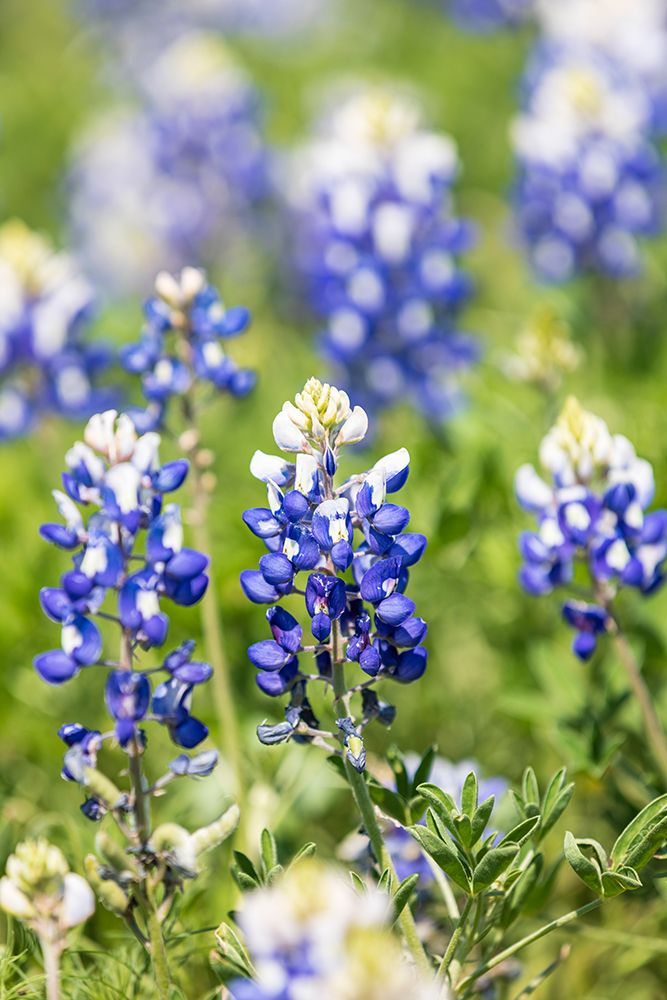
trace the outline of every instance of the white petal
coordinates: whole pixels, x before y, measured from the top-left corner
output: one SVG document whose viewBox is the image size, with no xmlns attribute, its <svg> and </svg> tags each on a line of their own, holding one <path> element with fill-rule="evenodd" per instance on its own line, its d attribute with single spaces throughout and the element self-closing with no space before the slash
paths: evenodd
<svg viewBox="0 0 667 1000">
<path fill-rule="evenodd" d="M 125 414 L 121 414 L 118 419 L 114 439 L 114 449 L 112 459 L 115 462 L 128 460 L 132 456 L 137 438 L 136 430 L 130 417 Z"/>
<path fill-rule="evenodd" d="M 294 489 L 306 496 L 313 490 L 317 482 L 318 468 L 317 459 L 311 455 L 302 454 L 297 455 L 296 464 L 296 474 L 295 478 Z"/>
<path fill-rule="evenodd" d="M 383 472 L 385 476 L 385 481 L 390 480 L 404 470 L 410 464 L 410 455 L 406 448 L 402 448 L 385 456 L 376 462 L 372 471 L 379 470 Z"/>
<path fill-rule="evenodd" d="M 132 456 L 132 463 L 142 474 L 150 471 L 156 466 L 159 446 L 161 441 L 160 435 L 154 432 L 148 432 L 140 437 L 136 442 Z"/>
<path fill-rule="evenodd" d="M 342 426 L 337 436 L 336 443 L 338 445 L 358 443 L 365 437 L 368 430 L 368 417 L 364 409 L 359 406 L 355 406 L 351 414 Z"/>
<path fill-rule="evenodd" d="M 281 412 L 275 417 L 273 424 L 273 435 L 278 447 L 285 451 L 292 452 L 308 451 L 308 444 L 304 436 L 285 413 Z"/>
<path fill-rule="evenodd" d="M 61 912 L 61 923 L 64 928 L 74 927 L 82 923 L 92 915 L 95 909 L 95 899 L 92 889 L 84 878 L 75 873 L 69 873 L 64 876 L 65 889 Z"/>
<path fill-rule="evenodd" d="M 60 513 L 66 523 L 67 527 L 75 531 L 79 531 L 83 529 L 83 521 L 81 513 L 79 509 L 72 499 L 64 493 L 55 489 L 52 493 L 58 507 Z"/>
<path fill-rule="evenodd" d="M 553 499 L 553 491 L 548 485 L 538 474 L 532 465 L 524 464 L 517 471 L 515 478 L 515 492 L 518 500 L 522 507 L 531 512 L 541 512 L 549 506 Z"/>
<path fill-rule="evenodd" d="M 93 449 L 103 454 L 108 455 L 112 446 L 115 420 L 117 416 L 117 410 L 108 410 L 102 413 L 93 415 L 88 422 L 84 432 L 84 441 Z"/>
<path fill-rule="evenodd" d="M 0 907 L 8 913 L 20 919 L 28 919 L 34 915 L 35 911 L 33 906 L 29 900 L 19 888 L 7 877 L 0 878 Z"/>
<path fill-rule="evenodd" d="M 292 477 L 294 466 L 281 457 L 267 454 L 260 450 L 256 450 L 250 462 L 250 472 L 254 477 L 263 482 L 273 481 L 279 486 L 284 486 Z"/>
<path fill-rule="evenodd" d="M 170 305 L 178 307 L 181 301 L 181 289 L 178 282 L 175 277 L 166 271 L 161 271 L 157 276 L 155 280 L 155 290 L 159 297 L 165 301 Z"/>
</svg>

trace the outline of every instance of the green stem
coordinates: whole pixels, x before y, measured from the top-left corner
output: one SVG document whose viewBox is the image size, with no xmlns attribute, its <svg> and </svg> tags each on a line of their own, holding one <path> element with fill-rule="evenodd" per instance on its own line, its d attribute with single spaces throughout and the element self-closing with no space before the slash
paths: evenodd
<svg viewBox="0 0 667 1000">
<path fill-rule="evenodd" d="M 578 918 L 595 909 L 601 905 L 602 899 L 595 899 L 587 904 L 560 917 L 543 926 L 536 931 L 518 941 L 479 966 L 473 973 L 458 984 L 456 989 L 457 995 L 462 995 L 466 989 L 474 984 L 477 979 L 502 963 L 520 951 L 553 931 L 565 926 Z"/>
<path fill-rule="evenodd" d="M 634 654 L 624 634 L 617 625 L 613 640 L 630 685 L 643 717 L 644 727 L 647 740 L 650 746 L 655 763 L 667 787 L 667 739 L 653 704 L 650 692 L 646 686 Z"/>
<path fill-rule="evenodd" d="M 243 817 L 245 812 L 245 786 L 236 709 L 231 682 L 229 665 L 225 652 L 223 629 L 212 576 L 201 603 L 201 620 L 206 652 L 213 668 L 212 685 L 214 702 L 220 730 L 219 737 L 222 750 L 232 772 L 233 792 Z M 190 452 L 193 502 L 193 535 L 196 548 L 211 557 L 212 549 L 208 518 L 209 496 L 198 458 L 199 454 L 198 435 L 192 409 L 186 409 L 186 415 L 197 438 L 197 443 Z"/>
<path fill-rule="evenodd" d="M 448 943 L 447 948 L 443 956 L 437 975 L 439 979 L 443 979 L 447 976 L 450 966 L 455 955 L 458 944 L 468 919 L 473 903 L 474 897 L 469 896 L 462 911 L 456 927 Z"/>
<path fill-rule="evenodd" d="M 135 739 L 129 753 L 129 773 L 133 790 L 134 804 L 135 830 L 139 846 L 143 847 L 149 838 L 150 830 L 150 816 L 141 763 L 141 751 L 137 740 Z"/>
<path fill-rule="evenodd" d="M 381 831 L 369 793 L 365 775 L 360 773 L 345 759 L 346 776 L 354 797 L 364 829 L 369 838 L 373 852 L 382 870 L 388 868 L 395 886 L 399 882 L 395 869 Z M 406 904 L 399 917 L 399 924 L 407 945 L 417 966 L 426 971 L 431 971 L 431 966 L 419 937 L 410 907 Z"/>
<path fill-rule="evenodd" d="M 153 900 L 148 889 L 148 896 L 145 915 L 149 941 L 151 959 L 158 993 L 160 1000 L 169 1000 L 171 980 L 162 929 Z"/>
</svg>

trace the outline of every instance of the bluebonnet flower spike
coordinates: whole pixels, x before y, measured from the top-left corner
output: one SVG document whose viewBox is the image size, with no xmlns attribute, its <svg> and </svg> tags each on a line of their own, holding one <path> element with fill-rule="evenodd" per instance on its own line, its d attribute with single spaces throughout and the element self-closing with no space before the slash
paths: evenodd
<svg viewBox="0 0 667 1000">
<path fill-rule="evenodd" d="M 584 567 L 590 583 L 590 600 L 567 600 L 563 606 L 563 618 L 576 631 L 573 650 L 584 661 L 594 654 L 599 637 L 616 629 L 610 605 L 619 590 L 629 587 L 647 595 L 656 591 L 664 582 L 664 563 L 667 556 L 667 510 L 648 511 L 654 495 L 653 470 L 648 462 L 637 457 L 632 444 L 622 435 L 612 435 L 602 419 L 582 409 L 577 400 L 570 398 L 557 422 L 541 443 L 540 460 L 548 478 L 544 480 L 531 465 L 523 465 L 516 474 L 516 492 L 519 503 L 537 519 L 537 529 L 524 532 L 519 540 L 523 563 L 520 573 L 521 584 L 529 594 L 542 595 L 571 585 L 577 564 Z"/>
<path fill-rule="evenodd" d="M 405 594 L 411 566 L 419 560 L 426 546 L 425 536 L 406 531 L 409 521 L 408 509 L 387 500 L 405 484 L 409 469 L 409 454 L 403 448 L 379 460 L 373 467 L 336 485 L 335 477 L 344 447 L 364 440 L 368 426 L 367 413 L 359 406 L 352 407 L 346 393 L 311 378 L 293 402 L 286 402 L 272 424 L 277 446 L 296 457 L 293 462 L 257 451 L 251 462 L 251 473 L 267 485 L 267 506 L 245 511 L 244 523 L 265 545 L 269 553 L 259 559 L 259 568 L 241 573 L 241 587 L 252 602 L 270 605 L 266 615 L 272 637 L 253 643 L 247 651 L 261 689 L 271 696 L 289 695 L 285 723 L 260 725 L 257 736 L 267 745 L 293 739 L 331 739 L 334 733 L 321 730 L 309 700 L 312 687 L 334 688 L 333 727 L 352 766 L 362 771 L 366 760 L 362 731 L 373 718 L 390 725 L 396 710 L 379 700 L 371 688 L 385 679 L 407 684 L 418 679 L 426 670 L 427 654 L 422 642 L 427 632 L 426 622 L 416 616 L 414 602 Z M 303 595 L 308 627 L 277 602 L 291 594 Z M 313 674 L 302 663 L 307 654 L 314 656 L 317 673 Z M 358 719 L 350 711 L 356 695 L 360 699 Z M 307 645 L 306 628 L 311 633 L 314 644 Z"/>
<path fill-rule="evenodd" d="M 105 691 L 106 705 L 114 721 L 117 742 L 130 753 L 141 752 L 144 744 L 143 726 L 152 720 L 165 725 L 175 745 L 189 749 L 199 745 L 207 735 L 207 727 L 189 712 L 194 688 L 211 678 L 210 665 L 194 660 L 194 642 L 189 640 L 145 668 L 139 657 L 164 645 L 169 631 L 168 602 L 188 606 L 200 600 L 208 584 L 206 555 L 185 547 L 178 504 L 163 501 L 183 484 L 189 464 L 181 459 L 161 465 L 158 457 L 159 435 L 153 432 L 138 435 L 131 419 L 112 410 L 93 416 L 86 427 L 83 442 L 77 442 L 67 454 L 62 490 L 53 492 L 65 524 L 47 524 L 40 529 L 46 540 L 71 553 L 72 568 L 63 574 L 60 587 L 44 588 L 39 596 L 46 615 L 61 626 L 61 648 L 36 656 L 35 668 L 48 684 L 64 683 L 92 664 L 110 665 Z M 103 742 L 111 738 L 77 723 L 63 726 L 58 733 L 67 747 L 62 777 L 86 784 L 86 770 L 94 768 Z M 111 618 L 118 628 L 122 654 L 119 663 L 104 653 L 99 617 Z M 205 774 L 214 764 L 214 759 L 197 757 L 181 762 L 174 774 Z M 93 796 L 84 805 L 86 814 L 99 819 L 107 805 Z M 158 669 L 165 678 L 153 691 L 151 677 Z"/>
</svg>

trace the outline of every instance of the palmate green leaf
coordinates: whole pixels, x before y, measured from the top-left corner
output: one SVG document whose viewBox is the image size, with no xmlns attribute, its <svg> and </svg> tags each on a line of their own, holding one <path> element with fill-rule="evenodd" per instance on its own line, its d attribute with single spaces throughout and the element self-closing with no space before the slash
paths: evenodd
<svg viewBox="0 0 667 1000">
<path fill-rule="evenodd" d="M 565 833 L 564 846 L 564 853 L 567 861 L 581 880 L 598 895 L 603 896 L 603 891 L 600 868 L 583 854 L 579 848 L 576 838 L 569 831 Z"/>
<path fill-rule="evenodd" d="M 475 895 L 491 886 L 510 866 L 519 852 L 518 845 L 499 846 L 491 849 L 476 866 L 473 872 L 472 889 Z"/>
<path fill-rule="evenodd" d="M 472 843 L 472 827 L 469 815 L 459 813 L 453 817 L 455 834 L 460 841 L 466 848 L 470 848 Z"/>
<path fill-rule="evenodd" d="M 418 873 L 414 873 L 403 880 L 397 888 L 393 896 L 392 902 L 394 913 L 394 921 L 398 918 L 408 902 L 418 882 L 420 877 Z"/>
<path fill-rule="evenodd" d="M 410 833 L 420 844 L 425 852 L 432 858 L 445 874 L 449 876 L 459 887 L 470 895 L 471 889 L 471 874 L 466 861 L 459 855 L 457 851 L 442 840 L 431 830 L 420 825 L 409 827 Z"/>
<path fill-rule="evenodd" d="M 472 818 L 478 803 L 478 785 L 477 778 L 474 772 L 470 772 L 466 777 L 463 786 L 461 796 L 461 810 L 467 817 Z"/>
<path fill-rule="evenodd" d="M 651 801 L 626 827 L 618 837 L 611 850 L 611 858 L 612 866 L 616 868 L 622 864 L 628 864 L 637 868 L 637 864 L 627 859 L 627 854 L 632 849 L 633 856 L 638 849 L 633 846 L 635 841 L 650 830 L 655 828 L 655 824 L 667 809 L 667 793 Z M 653 853 L 657 851 L 662 844 L 658 843 Z"/>
</svg>

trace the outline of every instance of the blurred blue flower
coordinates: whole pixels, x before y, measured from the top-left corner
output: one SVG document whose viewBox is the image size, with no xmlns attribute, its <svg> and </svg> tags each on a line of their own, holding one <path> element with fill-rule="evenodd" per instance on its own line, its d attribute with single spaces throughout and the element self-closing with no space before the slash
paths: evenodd
<svg viewBox="0 0 667 1000">
<path fill-rule="evenodd" d="M 203 264 L 219 260 L 222 246 L 233 247 L 238 257 L 256 208 L 267 193 L 267 157 L 262 136 L 260 101 L 254 86 L 216 37 L 190 31 L 175 38 L 152 57 L 142 46 L 139 102 L 136 110 L 109 112 L 90 128 L 75 152 L 68 180 L 70 223 L 73 240 L 99 286 L 116 294 L 140 294 L 162 267 L 174 272 L 192 262 Z"/>
<path fill-rule="evenodd" d="M 479 351 L 475 339 L 460 330 L 458 315 L 472 288 L 458 261 L 472 243 L 472 227 L 455 215 L 451 192 L 459 167 L 456 149 L 450 137 L 425 129 L 419 108 L 412 100 L 384 90 L 368 88 L 339 99 L 333 113 L 321 122 L 320 130 L 306 147 L 296 151 L 285 171 L 292 220 L 296 226 L 295 265 L 308 289 L 314 310 L 324 321 L 320 344 L 337 380 L 370 413 L 406 400 L 434 421 L 447 418 L 461 405 L 460 374 L 475 362 Z"/>
<path fill-rule="evenodd" d="M 512 134 L 517 166 L 514 200 L 518 233 L 533 268 L 544 281 L 563 282 L 586 270 L 618 277 L 631 276 L 641 268 L 641 238 L 658 235 L 664 228 L 666 193 L 664 162 L 651 138 L 653 111 L 649 93 L 636 76 L 600 49 L 543 44 L 537 49 L 524 79 L 524 105 L 513 126 Z"/>
<path fill-rule="evenodd" d="M 44 237 L 30 230 L 20 220 L 12 220 L 0 227 L 0 442 L 27 434 L 45 413 L 58 413 L 71 419 L 79 419 L 112 404 L 117 393 L 99 385 L 99 376 L 111 363 L 112 351 L 100 342 L 85 341 L 84 332 L 94 310 L 94 292 L 70 256 L 56 251 Z"/>
<path fill-rule="evenodd" d="M 536 0 L 446 0 L 452 15 L 461 27 L 473 32 L 488 33 L 501 28 L 518 26 L 529 20 L 534 11 Z"/>
<path fill-rule="evenodd" d="M 587 660 L 596 649 L 598 636 L 614 628 L 608 605 L 620 589 L 631 586 L 647 596 L 664 583 L 664 564 L 667 557 L 667 510 L 646 511 L 654 496 L 653 470 L 648 462 L 638 458 L 631 443 L 621 435 L 612 436 L 603 420 L 583 410 L 575 399 L 569 399 L 556 425 L 543 440 L 540 450 L 541 464 L 551 479 L 545 482 L 530 464 L 518 469 L 515 485 L 518 502 L 536 518 L 538 530 L 522 533 L 520 547 L 523 560 L 519 582 L 529 594 L 542 595 L 573 583 L 576 565 L 584 565 L 590 585 L 590 600 L 569 600 L 563 605 L 564 620 L 577 631 L 572 648 L 579 659 Z"/>
</svg>

